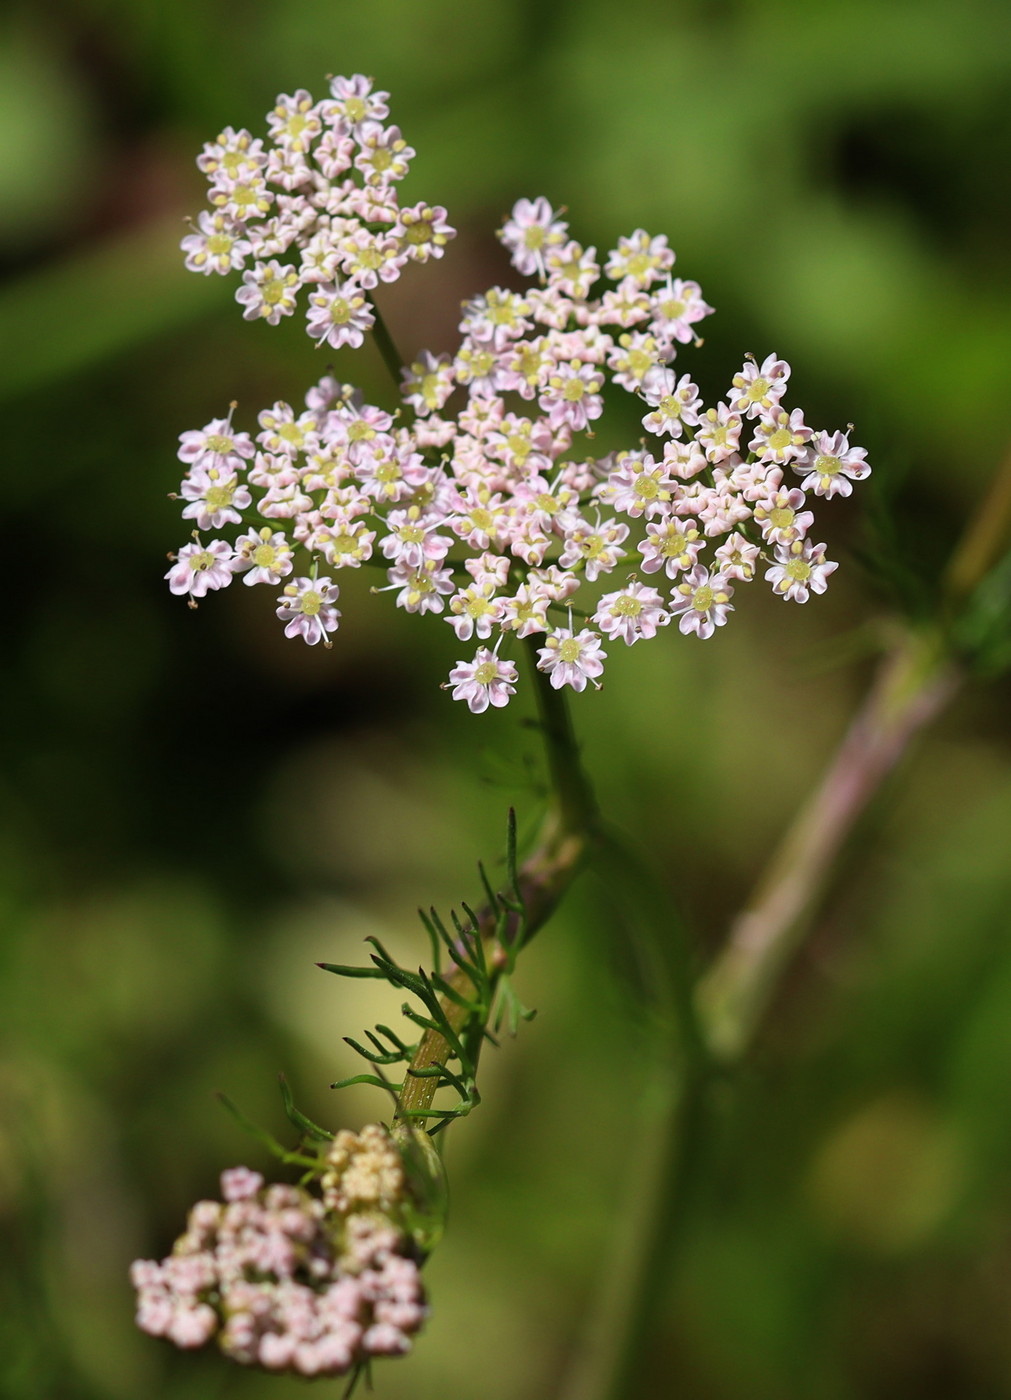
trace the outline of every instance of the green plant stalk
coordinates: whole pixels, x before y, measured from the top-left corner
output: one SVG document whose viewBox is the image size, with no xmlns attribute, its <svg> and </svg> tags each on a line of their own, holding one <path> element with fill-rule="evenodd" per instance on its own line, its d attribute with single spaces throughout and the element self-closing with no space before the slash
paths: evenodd
<svg viewBox="0 0 1011 1400">
<path fill-rule="evenodd" d="M 534 638 L 527 641 L 551 783 L 551 797 L 536 847 L 518 869 L 518 891 L 525 910 L 525 942 L 545 925 L 581 866 L 598 824 L 597 806 L 582 764 L 566 700 L 562 692 L 553 690 L 546 674 L 537 669 Z M 425 1030 L 407 1071 L 395 1113 L 395 1120 L 410 1116 L 415 1121 L 431 1108 L 436 1091 L 437 1079 L 420 1073 L 446 1060 L 451 1048 L 440 1031 Z M 452 1030 L 459 1034 L 472 1012 L 447 995 L 440 1003 Z M 486 906 L 477 913 L 480 937 L 489 944 L 495 943 L 497 913 Z M 465 998 L 473 993 L 471 979 L 460 967 L 446 978 L 452 990 Z"/>
<path fill-rule="evenodd" d="M 666 1112 L 653 1111 L 653 1124 L 638 1155 L 646 1170 L 633 1187 L 633 1210 L 626 1224 L 626 1238 L 615 1260 L 601 1323 L 584 1347 L 594 1363 L 576 1364 L 562 1400 L 624 1400 L 636 1393 L 642 1354 L 657 1314 L 685 1210 L 684 1192 L 702 1157 L 712 1111 L 715 1061 L 731 1066 L 746 1056 L 783 972 L 804 935 L 839 853 L 864 810 L 921 731 L 940 713 L 962 683 L 946 627 L 999 560 L 1011 537 L 1011 457 L 1008 453 L 955 549 L 943 582 L 938 628 L 903 631 L 882 662 L 876 679 L 820 783 L 785 836 L 747 905 L 731 926 L 726 945 L 696 989 L 697 1023 L 711 1057 L 688 1056 L 681 1068 L 657 1079 L 654 1094 L 667 1103 Z"/>
<path fill-rule="evenodd" d="M 386 324 L 373 298 L 369 297 L 368 301 L 374 317 L 374 324 L 372 328 L 373 337 L 378 350 L 399 394 L 402 385 L 401 370 L 404 364 Z"/>
<path fill-rule="evenodd" d="M 636 1151 L 637 1176 L 627 1187 L 630 1208 L 609 1267 L 599 1309 L 600 1323 L 589 1330 L 561 1394 L 562 1400 L 624 1400 L 640 1392 L 639 1371 L 653 1333 L 686 1216 L 686 1199 L 703 1161 L 715 1105 L 712 1091 L 748 1050 L 786 963 L 798 945 L 840 849 L 863 810 L 920 730 L 937 715 L 958 686 L 959 677 L 936 633 L 905 632 L 889 654 L 820 783 L 786 835 L 745 909 L 733 922 L 726 947 L 696 986 L 696 1025 L 704 1043 L 701 1053 L 685 1054 L 685 1039 L 669 1027 L 657 1052 L 669 1060 L 655 1069 L 640 1144 Z"/>
</svg>

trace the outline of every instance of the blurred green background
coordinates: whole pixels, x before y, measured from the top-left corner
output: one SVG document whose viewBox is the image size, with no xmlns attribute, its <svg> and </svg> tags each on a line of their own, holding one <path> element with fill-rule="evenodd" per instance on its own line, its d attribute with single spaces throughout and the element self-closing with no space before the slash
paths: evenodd
<svg viewBox="0 0 1011 1400">
<path fill-rule="evenodd" d="M 2 695 L 0 1077 L 0 1391 L 7 1400 L 302 1396 L 304 1386 L 176 1351 L 134 1331 L 128 1261 L 166 1253 L 191 1200 L 214 1192 L 221 1167 L 264 1158 L 212 1099 L 219 1087 L 280 1134 L 279 1069 L 313 1118 L 351 1126 L 385 1111 L 375 1094 L 326 1088 L 353 1063 L 340 1037 L 393 1012 L 388 995 L 321 975 L 315 960 L 356 961 L 368 932 L 420 961 L 416 904 L 477 897 L 476 861 L 500 852 L 507 805 L 537 819 L 528 773 L 537 748 L 520 706 L 473 720 L 437 688 L 459 648 L 445 625 L 401 616 L 350 578 L 336 648 L 327 654 L 286 642 L 265 598 L 235 588 L 192 613 L 162 583 L 165 551 L 178 546 L 176 435 L 238 405 L 238 427 L 280 396 L 295 402 L 327 365 L 300 328 L 243 324 L 228 280 L 184 274 L 176 242 L 204 198 L 193 156 L 226 123 L 258 130 L 275 94 L 363 70 L 392 92 L 392 117 L 418 152 L 404 195 L 446 205 L 461 234 L 442 264 L 411 269 L 382 301 L 403 352 L 451 346 L 459 300 L 510 276 L 492 230 L 521 194 L 568 206 L 574 235 L 605 250 L 636 226 L 666 234 L 716 310 L 690 366 L 712 402 L 749 351 L 792 361 L 791 401 L 830 431 L 853 420 L 897 521 L 895 549 L 929 581 L 1008 446 L 1011 328 L 1008 171 L 1011 166 L 1011 17 L 1005 0 L 623 0 L 426 0 L 171 0 L 56 0 L 8 5 L 0 21 L 0 391 L 9 431 L 4 496 L 9 589 Z M 857 1400 L 1011 1396 L 1011 739 L 1007 682 L 967 690 L 905 765 L 850 852 L 815 932 L 774 1009 L 751 1072 L 726 1103 L 677 1262 L 641 1393 L 706 1400 Z M 378 1394 L 391 1400 L 535 1400 L 557 1395 L 594 1322 L 596 1283 L 625 1227 L 644 1144 L 645 1043 L 620 929 L 589 878 L 526 958 L 519 989 L 541 1014 L 487 1063 L 484 1106 L 453 1132 L 451 1230 L 428 1270 L 435 1312 L 413 1358 L 378 1370 Z M 612 659 L 604 692 L 575 697 L 575 714 L 606 809 L 639 839 L 710 951 L 838 738 L 873 666 L 865 644 L 888 607 L 849 555 L 869 539 L 861 493 L 822 512 L 831 556 L 846 561 L 824 600 L 797 610 L 756 589 L 711 644 L 675 636 Z M 372 351 L 332 356 L 338 372 L 384 402 L 382 369 Z"/>
</svg>

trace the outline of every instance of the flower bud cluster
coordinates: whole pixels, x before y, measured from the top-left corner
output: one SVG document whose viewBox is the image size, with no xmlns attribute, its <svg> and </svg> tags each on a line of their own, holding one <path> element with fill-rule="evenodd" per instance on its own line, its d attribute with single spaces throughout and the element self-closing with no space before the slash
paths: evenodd
<svg viewBox="0 0 1011 1400">
<path fill-rule="evenodd" d="M 414 154 L 396 126 L 383 124 L 388 115 L 388 93 L 373 90 L 372 79 L 359 75 L 331 79 L 329 98 L 318 102 L 305 90 L 279 97 L 268 117 L 268 142 L 230 127 L 205 146 L 197 164 L 209 179 L 209 209 L 200 213 L 196 229 L 181 241 L 188 269 L 206 274 L 242 270 L 242 285 L 236 294 L 245 318 L 275 324 L 296 310 L 300 289 L 306 289 L 308 305 L 307 331 L 321 344 L 359 346 L 374 320 L 367 293 L 379 283 L 396 281 L 406 263 L 442 256 L 447 241 L 455 236 L 443 209 L 422 203 L 401 208 L 395 186 L 406 174 Z"/>
<path fill-rule="evenodd" d="M 163 1262 L 137 1261 L 130 1275 L 138 1294 L 137 1325 L 184 1348 L 197 1348 L 214 1339 L 224 1353 L 240 1363 L 307 1375 L 341 1375 L 372 1357 L 404 1354 L 428 1314 L 414 1247 L 400 1220 L 408 1189 L 398 1152 L 386 1130 L 374 1124 L 359 1136 L 340 1133 L 325 1164 L 322 1199 L 299 1187 L 264 1183 L 262 1176 L 241 1166 L 221 1174 L 223 1201 L 200 1201 L 190 1211 L 187 1229 Z"/>
<path fill-rule="evenodd" d="M 782 358 L 746 359 L 723 401 L 707 408 L 689 374 L 672 368 L 681 348 L 699 342 L 695 328 L 711 311 L 697 283 L 672 276 L 675 257 L 665 238 L 637 229 L 602 259 L 569 236 L 568 225 L 544 198 L 519 201 L 499 234 L 518 272 L 537 281 L 522 291 L 496 287 L 464 304 L 456 355 L 421 354 L 402 371 L 402 406 L 395 413 L 362 402 L 359 392 L 328 377 L 308 392 L 303 411 L 278 402 L 260 415 L 256 440 L 222 419 L 182 436 L 180 456 L 189 468 L 180 493 L 198 532 L 167 574 L 171 590 L 194 601 L 242 576 L 245 583 L 280 586 L 276 609 L 288 636 L 328 645 L 339 620 L 337 572 L 366 565 L 382 567 L 398 608 L 443 617 L 460 641 L 478 644 L 449 674 L 451 693 L 476 712 L 507 704 L 519 680 L 508 650 L 515 638 L 539 637 L 537 664 L 556 688 L 598 686 L 609 646 L 649 640 L 670 623 L 704 640 L 727 621 L 736 587 L 762 574 L 778 597 L 802 603 L 824 590 L 835 565 L 812 534 L 814 497 L 846 496 L 871 469 L 846 432 L 817 432 L 783 402 L 792 370 Z M 616 391 L 638 398 L 643 435 L 635 446 L 601 456 L 593 453 L 594 427 Z M 236 537 L 201 542 L 200 532 L 236 527 Z"/>
</svg>

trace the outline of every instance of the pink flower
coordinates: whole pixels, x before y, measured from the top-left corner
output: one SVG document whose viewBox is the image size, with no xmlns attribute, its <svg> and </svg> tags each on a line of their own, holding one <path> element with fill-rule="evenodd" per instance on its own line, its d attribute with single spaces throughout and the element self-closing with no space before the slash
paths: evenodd
<svg viewBox="0 0 1011 1400">
<path fill-rule="evenodd" d="M 360 149 L 354 163 L 356 168 L 362 172 L 370 185 L 385 185 L 391 181 L 400 180 L 406 175 L 415 152 L 401 136 L 400 129 L 394 125 L 384 129 L 379 122 L 366 121 L 361 124 L 356 133 Z"/>
<path fill-rule="evenodd" d="M 713 313 L 713 309 L 701 298 L 701 290 L 697 282 L 678 279 L 668 280 L 666 287 L 654 292 L 651 300 L 652 318 L 650 330 L 662 344 L 669 345 L 674 341 L 688 345 L 695 337 L 692 326 L 705 317 Z"/>
<path fill-rule="evenodd" d="M 814 519 L 813 513 L 802 509 L 806 500 L 802 490 L 795 488 L 791 490 L 780 489 L 772 491 L 755 502 L 753 514 L 766 542 L 776 545 L 787 545 L 806 535 Z"/>
<path fill-rule="evenodd" d="M 789 461 L 806 463 L 810 460 L 808 444 L 813 431 L 805 425 L 802 410 L 796 409 L 789 414 L 783 409 L 773 410 L 770 416 L 762 418 L 749 445 L 749 449 L 759 455 L 764 462 L 784 465 Z"/>
<path fill-rule="evenodd" d="M 570 629 L 561 628 L 548 635 L 545 647 L 538 649 L 538 669 L 548 674 L 552 688 L 559 689 L 567 685 L 579 692 L 583 691 L 589 681 L 597 686 L 597 679 L 602 673 L 607 653 L 603 650 L 599 635 L 587 628 L 576 634 Z"/>
<path fill-rule="evenodd" d="M 198 530 L 218 529 L 228 523 L 241 523 L 241 512 L 251 505 L 252 495 L 245 483 L 240 483 L 236 474 L 221 473 L 215 466 L 205 470 L 197 467 L 181 484 L 182 497 L 189 502 L 182 512 L 183 518 L 195 520 Z"/>
<path fill-rule="evenodd" d="M 204 597 L 208 591 L 226 587 L 232 580 L 234 568 L 235 553 L 228 541 L 216 540 L 205 546 L 198 542 L 181 548 L 172 567 L 165 575 L 172 593 L 178 596 L 189 594 L 191 599 Z"/>
<path fill-rule="evenodd" d="M 241 230 L 232 225 L 225 215 L 203 210 L 198 217 L 198 231 L 181 239 L 181 248 L 186 254 L 185 266 L 188 270 L 205 274 L 225 274 L 241 267 L 251 251 L 251 245 L 247 239 L 241 236 Z"/>
<path fill-rule="evenodd" d="M 691 521 L 673 517 L 664 521 L 647 525 L 647 538 L 636 547 L 643 557 L 642 570 L 647 573 L 654 573 L 663 568 L 671 580 L 684 570 L 693 568 L 706 542 Z"/>
<path fill-rule="evenodd" d="M 237 539 L 237 556 L 234 566 L 235 570 L 244 574 L 243 583 L 250 586 L 260 583 L 278 584 L 281 579 L 292 572 L 293 566 L 291 559 L 292 549 L 283 532 L 272 532 L 268 526 L 258 531 L 251 531 Z"/>
<path fill-rule="evenodd" d="M 338 76 L 332 79 L 330 87 L 332 100 L 320 104 L 324 119 L 338 131 L 351 133 L 358 136 L 365 123 L 385 120 L 389 113 L 388 103 L 389 93 L 384 91 L 373 91 L 373 79 L 360 75 L 349 77 Z"/>
<path fill-rule="evenodd" d="M 449 673 L 449 682 L 453 687 L 452 696 L 453 700 L 465 700 L 473 714 L 482 713 L 490 706 L 498 708 L 504 707 L 514 693 L 518 676 L 514 662 L 501 660 L 490 649 L 483 647 L 476 652 L 473 662 L 461 662 Z"/>
<path fill-rule="evenodd" d="M 641 288 L 647 288 L 673 266 L 675 259 L 673 251 L 669 248 L 666 236 L 660 235 L 652 238 L 641 228 L 628 237 L 619 237 L 617 249 L 610 253 L 604 270 L 606 276 L 618 282 L 628 278 Z"/>
<path fill-rule="evenodd" d="M 777 546 L 775 553 L 776 563 L 766 570 L 764 577 L 773 586 L 773 591 L 786 599 L 802 603 L 807 601 L 811 592 L 821 594 L 826 591 L 828 576 L 838 567 L 837 563 L 825 559 L 825 544 L 814 544 L 808 540 L 795 540 L 792 544 Z"/>
<path fill-rule="evenodd" d="M 749 581 L 754 577 L 756 562 L 760 552 L 758 546 L 747 541 L 745 537 L 735 531 L 713 552 L 718 563 L 720 573 L 726 578 Z"/>
<path fill-rule="evenodd" d="M 264 1186 L 264 1179 L 262 1175 L 243 1166 L 239 1166 L 222 1172 L 221 1177 L 221 1188 L 223 1199 L 227 1202 L 237 1201 L 251 1198 Z"/>
<path fill-rule="evenodd" d="M 497 235 L 510 253 L 513 265 L 524 276 L 545 275 L 544 250 L 563 244 L 569 226 L 558 218 L 545 198 L 539 197 L 534 200 L 521 199 L 514 205 L 511 216 Z"/>
<path fill-rule="evenodd" d="M 375 317 L 356 282 L 348 281 L 328 286 L 324 285 L 309 296 L 310 309 L 308 313 L 307 330 L 320 346 L 325 343 L 336 349 L 346 344 L 356 348 L 363 344 L 365 331 L 374 325 Z"/>
<path fill-rule="evenodd" d="M 297 270 L 272 260 L 266 263 L 258 262 L 253 269 L 243 272 L 243 285 L 236 293 L 236 300 L 244 306 L 243 317 L 248 320 L 262 318 L 272 325 L 277 325 L 283 315 L 291 315 L 295 308 L 297 292 L 300 284 L 300 276 Z"/>
<path fill-rule="evenodd" d="M 403 252 L 408 258 L 420 262 L 426 262 L 431 258 L 442 258 L 446 243 L 456 236 L 456 231 L 447 221 L 447 210 L 443 207 L 420 203 L 414 206 L 400 209 L 398 223 L 393 233 L 400 238 Z"/>
<path fill-rule="evenodd" d="M 318 106 L 308 91 L 299 89 L 293 96 L 280 95 L 273 110 L 267 116 L 269 135 L 286 151 L 301 155 L 306 154 L 321 130 L 322 125 Z"/>
<path fill-rule="evenodd" d="M 565 425 L 575 431 L 584 431 L 591 421 L 600 417 L 603 411 L 603 401 L 600 394 L 605 378 L 594 366 L 576 360 L 558 365 L 538 399 L 539 406 L 548 413 L 550 426 L 555 429 Z"/>
<path fill-rule="evenodd" d="M 639 640 L 654 637 L 659 628 L 668 624 L 670 617 L 657 590 L 633 581 L 625 589 L 601 596 L 593 621 L 611 639 L 620 638 L 629 646 Z"/>
<path fill-rule="evenodd" d="M 698 408 L 701 402 L 696 385 L 685 375 L 678 379 L 674 371 L 657 366 L 648 371 L 643 379 L 640 392 L 647 403 L 654 406 L 653 412 L 643 417 L 642 424 L 648 431 L 660 436 L 668 434 L 675 438 L 682 437 L 682 424 L 695 425 L 699 422 Z"/>
<path fill-rule="evenodd" d="M 851 481 L 864 479 L 871 471 L 865 460 L 866 450 L 858 447 L 850 448 L 847 434 L 840 432 L 832 434 L 822 432 L 814 435 L 809 446 L 810 456 L 805 460 L 794 464 L 793 470 L 799 473 L 807 473 L 801 483 L 801 490 L 811 490 L 817 495 L 829 498 L 835 495 L 848 496 L 852 493 Z"/>
<path fill-rule="evenodd" d="M 247 433 L 233 434 L 230 417 L 225 420 L 214 420 L 199 431 L 187 431 L 180 435 L 179 458 L 194 467 L 229 469 L 233 471 L 242 467 L 243 459 L 251 458 L 255 451 L 252 441 Z"/>
<path fill-rule="evenodd" d="M 750 358 L 732 381 L 732 388 L 728 396 L 730 409 L 754 419 L 774 414 L 786 389 L 792 369 L 786 361 L 776 359 L 775 354 L 769 354 L 760 366 Z"/>
<path fill-rule="evenodd" d="M 315 645 L 321 641 L 329 648 L 329 634 L 337 629 L 341 613 L 334 605 L 339 593 L 339 587 L 328 578 L 313 579 L 302 576 L 287 585 L 278 599 L 277 617 L 286 623 L 284 635 L 290 639 L 300 635 L 308 645 Z"/>
<path fill-rule="evenodd" d="M 721 403 L 714 409 L 707 410 L 701 417 L 695 439 L 705 451 L 707 459 L 715 465 L 721 464 L 738 452 L 742 420 L 739 414 L 731 411 L 726 404 Z"/>
<path fill-rule="evenodd" d="M 635 518 L 643 516 L 650 517 L 667 512 L 670 508 L 673 483 L 668 474 L 666 463 L 657 464 L 648 453 L 633 452 L 620 455 L 617 464 L 598 491 L 600 499 L 613 505 L 614 509 Z"/>
<path fill-rule="evenodd" d="M 704 640 L 712 636 L 716 627 L 726 624 L 728 612 L 734 609 L 729 600 L 734 590 L 724 574 L 711 574 L 703 565 L 696 565 L 683 581 L 671 590 L 673 600 L 670 611 L 679 617 L 679 629 L 684 634 L 694 633 Z"/>
<path fill-rule="evenodd" d="M 549 247 L 545 259 L 549 281 L 552 287 L 577 300 L 584 300 L 600 274 L 600 267 L 595 258 L 596 250 L 594 246 L 584 250 L 578 242 L 572 240 L 560 247 Z"/>
</svg>

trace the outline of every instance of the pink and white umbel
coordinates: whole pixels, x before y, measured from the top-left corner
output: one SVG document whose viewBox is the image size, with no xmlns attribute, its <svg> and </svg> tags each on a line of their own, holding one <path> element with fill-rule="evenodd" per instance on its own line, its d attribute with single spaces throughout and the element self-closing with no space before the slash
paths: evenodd
<svg viewBox="0 0 1011 1400">
<path fill-rule="evenodd" d="M 221 1174 L 221 1200 L 199 1201 L 190 1211 L 186 1230 L 164 1261 L 136 1261 L 130 1276 L 138 1295 L 137 1325 L 187 1350 L 215 1342 L 226 1355 L 243 1364 L 308 1376 L 344 1374 L 374 1357 L 405 1355 L 428 1314 L 417 1254 L 401 1220 L 408 1193 L 402 1158 L 385 1127 L 370 1124 L 359 1134 L 344 1131 L 336 1135 L 323 1162 L 318 1195 L 303 1187 L 266 1182 L 260 1174 L 240 1166 Z"/>
<path fill-rule="evenodd" d="M 696 282 L 673 276 L 675 255 L 665 238 L 637 229 L 601 258 L 571 237 L 565 221 L 544 197 L 518 201 L 499 234 L 517 272 L 534 283 L 522 291 L 495 287 L 463 304 L 456 355 L 422 352 L 403 370 L 399 405 L 368 405 L 359 391 L 327 374 L 306 395 L 304 408 L 278 401 L 259 414 L 256 434 L 233 428 L 232 414 L 181 436 L 183 517 L 196 527 L 166 576 L 172 591 L 195 602 L 241 576 L 246 585 L 272 585 L 285 635 L 329 648 L 340 619 L 338 573 L 366 566 L 383 570 L 395 607 L 439 617 L 476 650 L 453 668 L 446 688 L 476 713 L 506 705 L 519 683 L 510 652 L 521 638 L 536 637 L 537 663 L 555 687 L 599 687 L 607 651 L 653 638 L 667 624 L 706 640 L 728 621 L 735 589 L 761 575 L 781 599 L 802 603 L 824 590 L 835 565 L 814 538 L 816 498 L 846 497 L 871 469 L 847 431 L 815 431 L 785 402 L 792 370 L 783 358 L 747 356 L 722 402 L 706 407 L 690 374 L 673 365 L 684 347 L 701 345 L 697 328 L 712 311 Z M 374 293 L 411 263 L 441 257 L 454 233 L 441 206 L 401 205 L 396 191 L 414 153 L 388 118 L 388 95 L 357 76 L 332 79 L 329 96 L 317 102 L 305 91 L 276 99 L 266 141 L 228 127 L 197 159 L 210 183 L 209 206 L 183 244 L 188 268 L 207 274 L 242 273 L 238 297 L 245 318 L 275 324 L 304 304 L 309 333 L 325 347 L 358 346 L 375 323 Z M 643 436 L 635 446 L 598 456 L 593 451 L 600 420 L 617 391 L 639 398 Z"/>
</svg>

